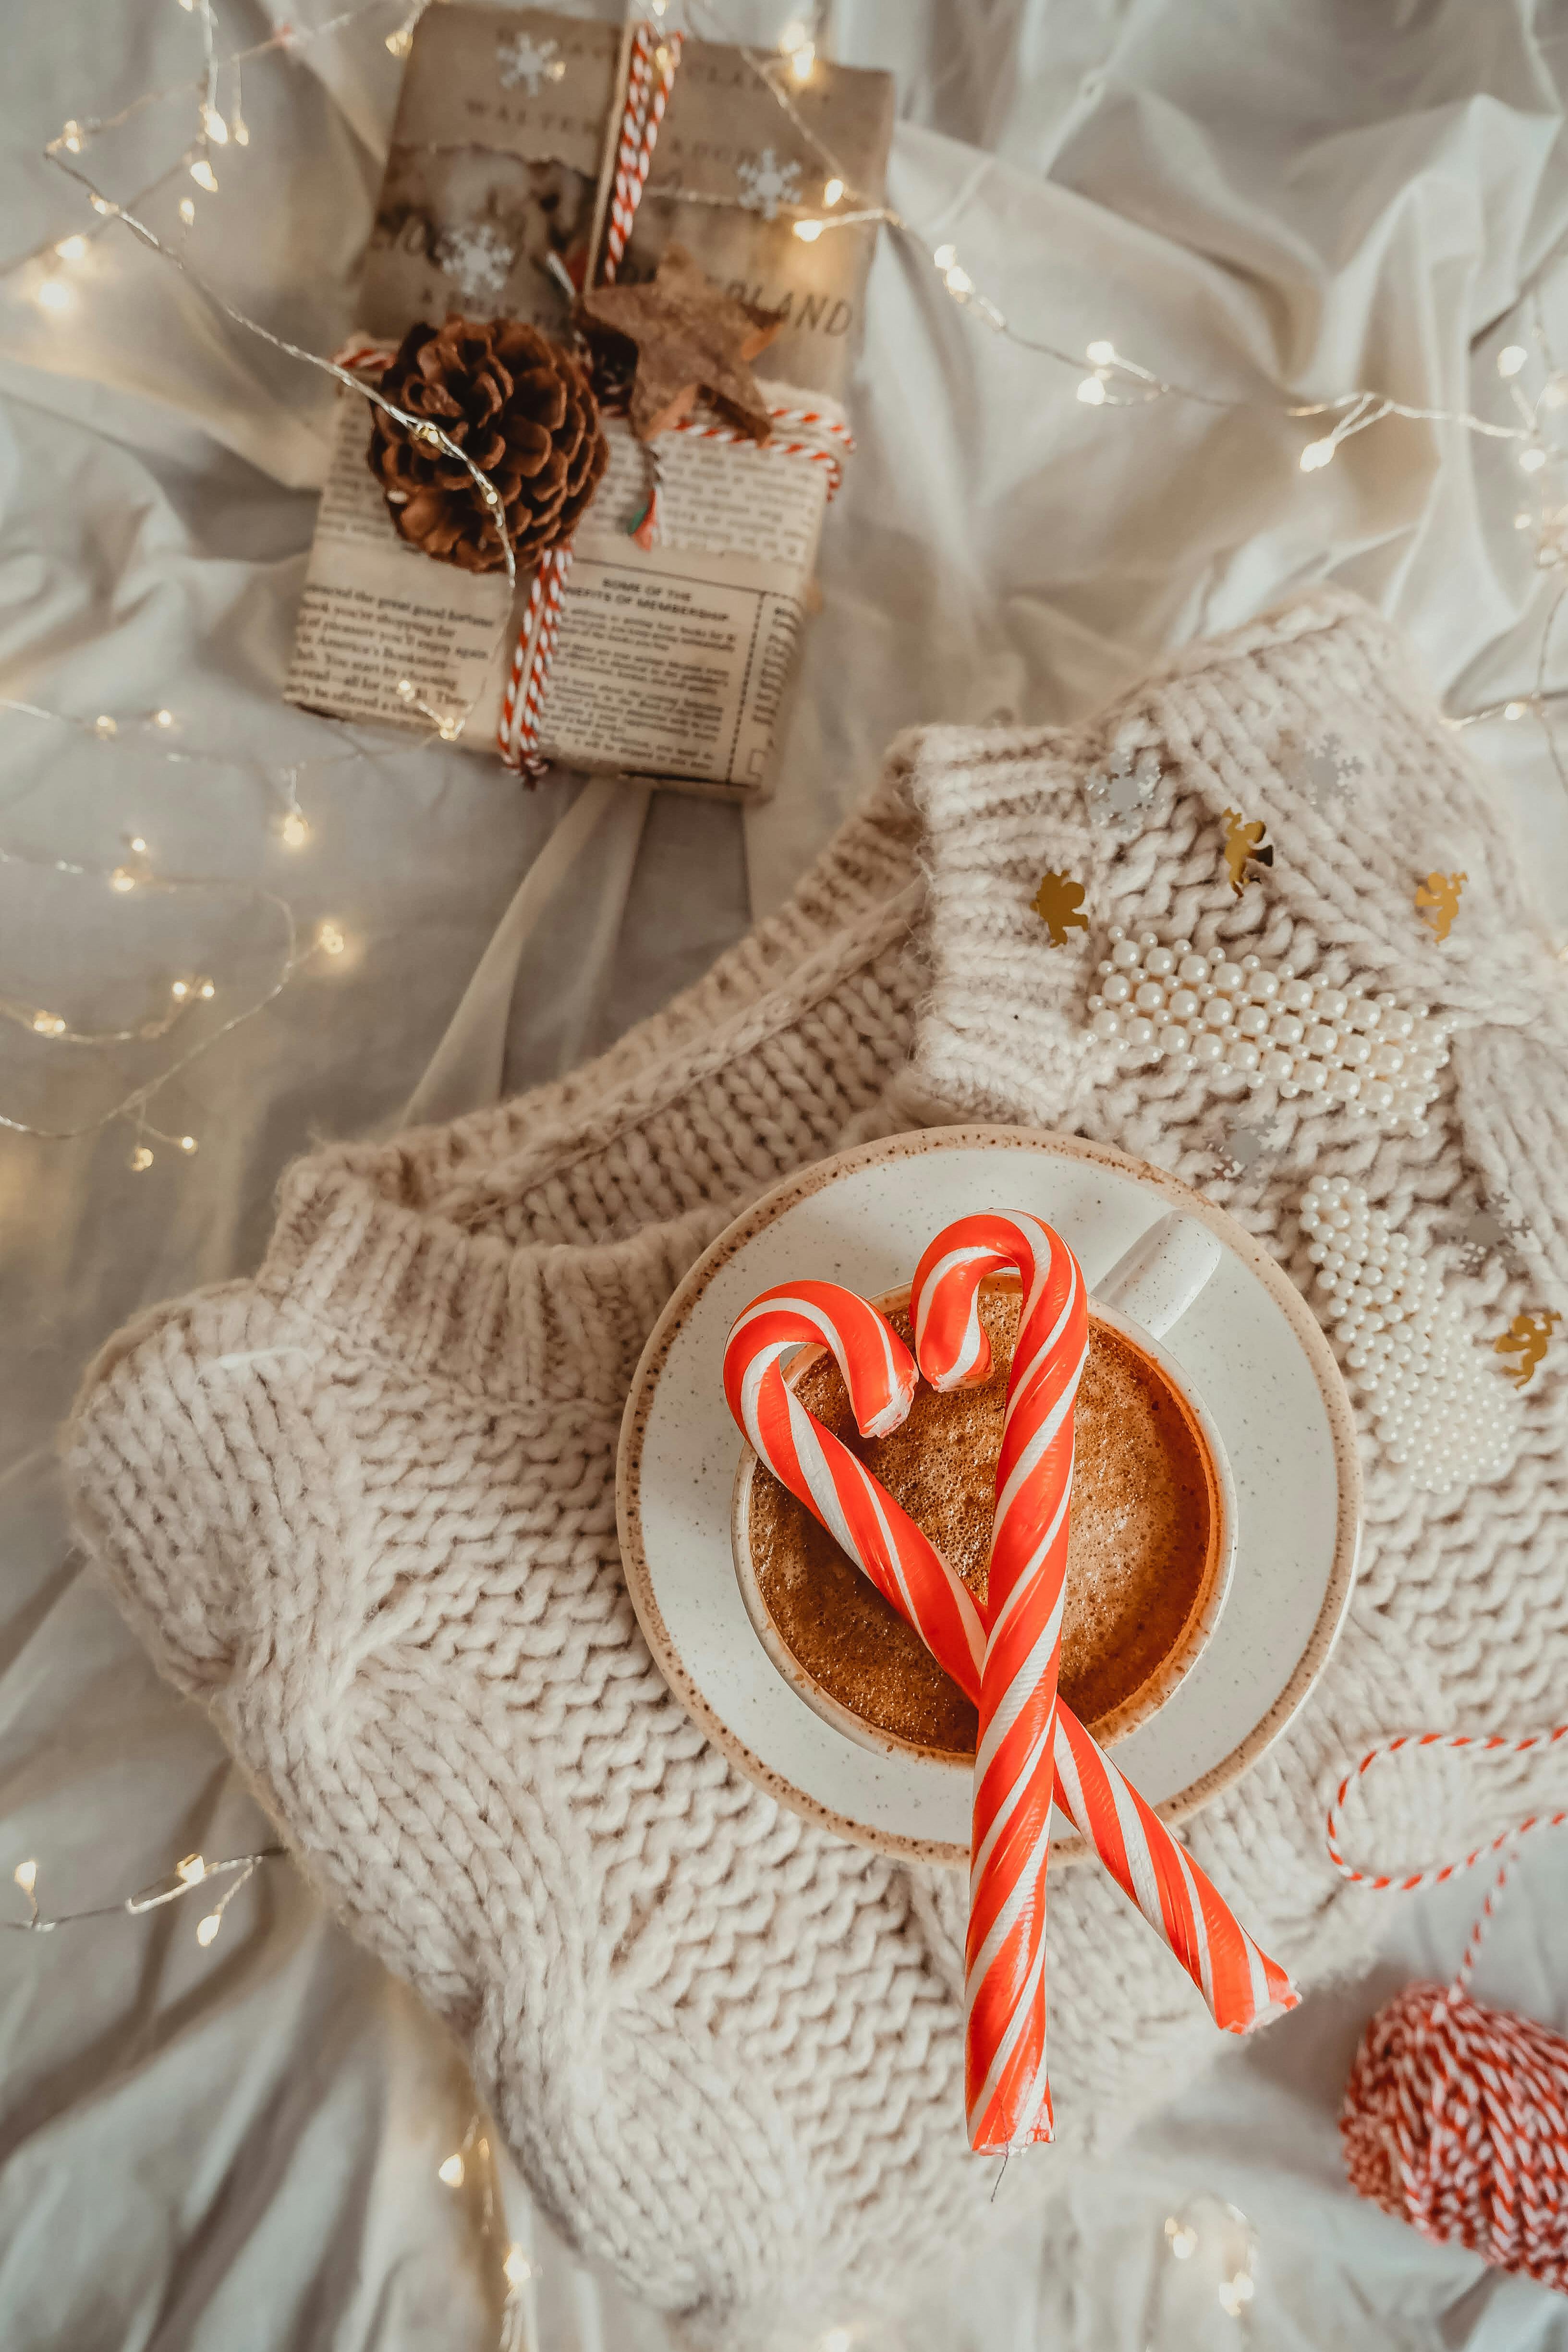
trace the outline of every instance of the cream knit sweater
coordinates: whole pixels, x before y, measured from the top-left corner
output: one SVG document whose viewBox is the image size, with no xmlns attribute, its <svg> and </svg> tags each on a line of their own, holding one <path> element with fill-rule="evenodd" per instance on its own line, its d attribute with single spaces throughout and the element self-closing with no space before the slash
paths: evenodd
<svg viewBox="0 0 1568 2352">
<path fill-rule="evenodd" d="M 612 1473 L 621 1405 L 641 1344 L 679 1276 L 746 1201 L 844 1141 L 936 1120 L 1014 1120 L 1098 1137 L 1163 1164 L 1228 1207 L 1307 1280 L 1296 1205 L 1309 1171 L 1350 1173 L 1449 1275 L 1483 1339 L 1522 1308 L 1568 1305 L 1568 982 L 1532 915 L 1495 804 L 1381 620 L 1337 592 L 1192 652 L 1090 727 L 913 737 L 791 903 L 677 1003 L 568 1081 L 442 1129 L 319 1152 L 287 1173 L 275 1239 L 258 1275 L 149 1313 L 91 1367 L 69 1444 L 80 1533 L 166 1675 L 205 1703 L 323 1900 L 464 2037 L 479 2085 L 539 2197 L 569 2234 L 714 2345 L 793 2344 L 907 2290 L 914 2274 L 1102 2148 L 1221 2047 L 1189 1983 L 1100 1872 L 1079 1866 L 1053 1884 L 1048 1928 L 1057 2145 L 1015 2166 L 992 2217 L 993 2166 L 966 2153 L 961 2091 L 962 1877 L 899 1864 L 808 1826 L 736 1774 L 669 1697 L 640 1637 L 617 1565 Z M 1394 1727 L 1524 1727 L 1551 1719 L 1568 1675 L 1568 1384 L 1551 1358 L 1525 1396 L 1520 1456 L 1499 1484 L 1436 1500 L 1414 1491 L 1369 1440 L 1362 1580 L 1343 1638 L 1310 1706 L 1254 1772 L 1191 1824 L 1191 1846 L 1265 1944 L 1309 1984 L 1368 1949 L 1384 1913 L 1334 1878 L 1322 1847 L 1324 1794 L 1342 1759 Z M 1309 1097 L 1280 1105 L 1279 1152 L 1235 1183 L 1215 1172 L 1240 1081 L 1121 1066 L 1087 1034 L 1083 1003 L 1113 920 L 1407 987 L 1460 1024 L 1428 1136 L 1390 1140 Z M 1384 1863 L 1431 1859 L 1518 1803 L 1510 1770 L 1426 1761 L 1373 1778 L 1346 1840 Z M 1082 779 L 1113 750 L 1154 748 L 1170 783 L 1126 847 L 1090 824 Z M 1489 1195 L 1529 1220 L 1522 1258 L 1460 1277 L 1447 1237 Z M 1365 763 L 1342 810 L 1320 815 L 1289 785 L 1305 746 L 1331 728 Z M 1224 881 L 1219 816 L 1227 805 L 1268 819 L 1278 863 L 1237 902 Z M 1028 902 L 1047 866 L 1086 881 L 1091 933 L 1052 950 Z M 1414 916 L 1414 882 L 1434 866 L 1468 873 L 1460 919 L 1441 948 Z"/>
</svg>

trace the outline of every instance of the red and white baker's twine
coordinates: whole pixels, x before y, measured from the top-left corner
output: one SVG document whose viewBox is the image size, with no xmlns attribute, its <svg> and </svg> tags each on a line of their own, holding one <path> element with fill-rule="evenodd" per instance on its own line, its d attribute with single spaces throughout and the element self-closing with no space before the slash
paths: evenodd
<svg viewBox="0 0 1568 2352">
<path fill-rule="evenodd" d="M 1554 1746 L 1568 1737 L 1568 1723 L 1514 1739 L 1502 1735 L 1404 1734 L 1391 1737 L 1376 1744 L 1342 1780 L 1326 1817 L 1326 1842 L 1331 1859 L 1345 1879 L 1375 1891 L 1412 1892 L 1445 1883 L 1537 1829 L 1562 1826 L 1568 1819 L 1568 1810 L 1545 1816 L 1532 1815 L 1452 1863 L 1404 1875 L 1368 1873 L 1344 1860 L 1340 1840 L 1342 1813 L 1350 1790 L 1380 1760 L 1407 1748 L 1459 1750 L 1473 1749 L 1481 1753 L 1524 1753 Z"/>
<path fill-rule="evenodd" d="M 1352 2188 L 1436 2242 L 1466 2246 L 1491 2263 L 1568 2293 L 1568 2042 L 1533 2021 L 1481 2006 L 1469 1997 L 1469 1979 L 1513 1857 L 1510 1854 L 1495 1878 L 1452 1982 L 1410 1984 L 1377 2012 L 1367 2028 L 1347 2087 L 1340 2122 L 1346 2170 Z M 1361 1871 L 1345 1861 L 1339 1843 L 1341 1816 L 1350 1788 L 1377 1761 L 1407 1748 L 1519 1754 L 1552 1747 L 1568 1737 L 1563 1725 L 1517 1738 L 1495 1735 L 1403 1735 L 1380 1742 L 1341 1783 L 1326 1822 L 1330 1854 L 1343 1876 L 1370 1889 L 1408 1892 L 1442 1884 L 1540 1828 L 1561 1826 L 1568 1812 L 1531 1815 L 1452 1864 L 1401 1876 Z"/>
<path fill-rule="evenodd" d="M 616 280 L 641 199 L 681 53 L 683 35 L 659 32 L 645 21 L 634 27 L 628 67 L 626 100 L 617 138 L 616 170 L 606 223 L 601 276 L 606 285 Z M 565 564 L 545 583 L 542 597 L 532 593 L 511 661 L 498 733 L 498 750 L 507 765 L 534 774 L 544 765 L 539 754 L 539 720 L 558 633 Z M 673 429 L 704 440 L 747 446 L 770 456 L 799 457 L 827 468 L 826 499 L 830 502 L 842 484 L 843 466 L 839 451 L 815 439 L 779 439 L 775 434 L 762 445 L 728 425 L 685 417 Z M 854 441 L 845 425 L 823 412 L 779 407 L 768 411 L 774 424 L 812 432 L 852 453 Z M 647 503 L 631 535 L 646 549 L 656 543 L 660 523 L 660 484 L 655 468 Z"/>
<path fill-rule="evenodd" d="M 781 1360 L 805 1340 L 828 1347 L 841 1368 L 862 1434 L 885 1434 L 904 1419 L 915 1384 L 915 1363 L 884 1317 L 837 1285 L 806 1282 L 763 1293 L 736 1321 L 725 1352 L 724 1384 L 731 1412 L 761 1460 L 817 1517 L 926 1643 L 939 1663 L 977 1706 L 981 1704 L 988 1634 L 980 1612 L 964 1584 L 875 1476 L 805 1409 L 782 1373 Z M 1287 1977 L 1255 1946 L 1204 1874 L 1064 1704 L 1056 1708 L 1050 1791 L 1121 1887 L 1176 1956 L 1222 2027 L 1239 2032 L 1296 2000 Z M 972 2119 L 972 2143 L 980 2148 L 1011 2145 L 984 2118 Z"/>
<path fill-rule="evenodd" d="M 602 278 L 605 284 L 614 283 L 632 229 L 679 59 L 684 36 L 677 31 L 657 35 L 654 27 L 644 20 L 634 28 L 629 59 L 626 100 L 617 140 L 616 170 L 605 229 Z"/>
<path fill-rule="evenodd" d="M 509 669 L 498 730 L 498 746 L 505 763 L 525 772 L 537 773 L 544 765 L 538 753 L 539 719 L 559 635 L 562 596 L 573 553 L 570 542 L 551 550 L 542 559 L 531 581 L 528 604 Z"/>
<path fill-rule="evenodd" d="M 773 434 L 763 442 L 725 423 L 686 416 L 668 428 L 698 439 L 736 446 L 761 456 L 802 457 L 828 469 L 825 503 L 831 503 L 843 481 L 843 461 L 836 449 L 813 440 L 781 440 Z M 820 411 L 769 406 L 768 415 L 774 424 L 812 429 L 836 441 L 846 454 L 854 453 L 854 438 L 845 423 Z M 648 499 L 631 535 L 646 549 L 656 543 L 659 531 L 661 509 L 661 475 L 652 443 L 647 452 L 654 462 Z"/>
</svg>

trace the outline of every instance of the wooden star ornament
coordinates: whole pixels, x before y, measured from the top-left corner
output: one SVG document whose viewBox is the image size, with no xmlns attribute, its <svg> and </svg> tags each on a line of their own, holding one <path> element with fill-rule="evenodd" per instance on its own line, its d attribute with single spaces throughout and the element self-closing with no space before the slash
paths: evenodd
<svg viewBox="0 0 1568 2352">
<path fill-rule="evenodd" d="M 600 288 L 581 297 L 574 315 L 584 333 L 609 332 L 635 346 L 636 368 L 628 408 L 633 434 L 644 442 L 676 425 L 691 411 L 700 393 L 705 393 L 734 425 L 758 442 L 768 439 L 773 423 L 749 364 L 779 333 L 784 322 L 782 316 L 727 295 L 680 245 L 667 246 L 651 281 Z"/>
</svg>

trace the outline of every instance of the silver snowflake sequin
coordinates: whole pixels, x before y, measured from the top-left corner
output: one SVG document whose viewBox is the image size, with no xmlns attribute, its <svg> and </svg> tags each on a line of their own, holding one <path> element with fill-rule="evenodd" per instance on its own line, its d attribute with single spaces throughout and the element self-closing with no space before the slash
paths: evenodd
<svg viewBox="0 0 1568 2352">
<path fill-rule="evenodd" d="M 798 198 L 801 166 L 796 161 L 780 161 L 771 146 L 763 148 L 754 160 L 743 160 L 736 165 L 736 174 L 745 192 L 739 200 L 742 207 L 759 211 L 766 222 L 775 220 L 780 205 L 793 205 Z"/>
<path fill-rule="evenodd" d="M 1120 749 L 1104 768 L 1092 772 L 1084 779 L 1091 819 L 1099 825 L 1129 839 L 1136 832 L 1162 779 L 1163 771 L 1157 754 L 1151 749 L 1135 755 L 1130 749 Z"/>
<path fill-rule="evenodd" d="M 1489 1256 L 1496 1252 L 1509 1258 L 1516 1255 L 1522 1241 L 1529 1237 L 1529 1229 L 1524 1221 L 1509 1208 L 1478 1207 L 1469 1212 L 1458 1234 L 1460 1266 L 1467 1272 L 1479 1272 Z"/>
<path fill-rule="evenodd" d="M 1272 1150 L 1269 1125 L 1257 1126 L 1237 1118 L 1232 1121 L 1226 1132 L 1221 1160 L 1237 1175 L 1241 1176 L 1251 1171 L 1260 1160 L 1267 1158 Z"/>
<path fill-rule="evenodd" d="M 545 82 L 560 82 L 566 71 L 565 63 L 559 54 L 559 45 L 553 38 L 537 39 L 525 30 L 498 40 L 498 62 L 501 84 L 508 89 L 524 85 L 530 96 L 537 97 Z"/>
<path fill-rule="evenodd" d="M 1342 802 L 1352 779 L 1362 772 L 1364 762 L 1348 749 L 1336 734 L 1330 732 L 1308 747 L 1296 780 L 1303 795 L 1315 809 L 1323 812 Z"/>
<path fill-rule="evenodd" d="M 489 223 L 452 230 L 441 235 L 433 251 L 437 267 L 464 297 L 472 300 L 499 298 L 504 290 L 517 251 Z"/>
</svg>

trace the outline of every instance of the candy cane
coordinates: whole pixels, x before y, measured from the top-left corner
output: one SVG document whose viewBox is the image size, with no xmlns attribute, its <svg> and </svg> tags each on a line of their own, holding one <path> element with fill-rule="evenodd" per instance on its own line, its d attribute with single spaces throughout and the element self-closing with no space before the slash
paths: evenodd
<svg viewBox="0 0 1568 2352">
<path fill-rule="evenodd" d="M 862 1434 L 883 1435 L 902 1422 L 913 1387 L 914 1363 L 885 1318 L 849 1291 L 830 1284 L 805 1282 L 765 1293 L 737 1319 L 727 1346 L 723 1379 L 732 1414 L 764 1465 L 835 1536 L 843 1549 L 907 1620 L 971 1702 L 979 1702 L 985 1637 L 979 1612 L 962 1580 L 867 1467 L 816 1423 L 784 1381 L 779 1360 L 803 1340 L 828 1346 L 838 1363 Z M 1055 1755 L 1055 1800 L 1201 1990 L 1218 2025 L 1238 2033 L 1297 2001 L 1287 1977 L 1247 1936 L 1206 1877 L 1066 1706 L 1058 1704 Z"/>
<path fill-rule="evenodd" d="M 990 1372 L 990 1348 L 979 1315 L 980 1283 L 1004 1267 L 1017 1268 L 1026 1288 L 1011 1371 L 998 1467 L 974 1786 L 969 1933 L 966 1949 L 966 2067 L 972 2144 L 1004 2150 L 1051 2137 L 1051 2110 L 1046 2063 L 1045 1903 L 1073 1457 L 1073 1407 L 1089 1346 L 1087 1297 L 1079 1264 L 1061 1239 L 1037 1219 L 987 1214 L 960 1220 L 937 1237 L 921 1261 L 910 1296 L 917 1354 L 926 1376 L 941 1391 L 977 1382 Z"/>
<path fill-rule="evenodd" d="M 966 1587 L 936 1556 L 918 1528 L 866 1466 L 813 1417 L 784 1380 L 779 1360 L 805 1340 L 828 1347 L 843 1372 L 857 1425 L 864 1435 L 886 1435 L 906 1418 L 917 1379 L 913 1359 L 886 1319 L 852 1292 L 829 1283 L 805 1282 L 766 1291 L 742 1314 L 730 1333 L 724 1361 L 724 1387 L 731 1412 L 760 1459 L 822 1522 L 851 1559 L 921 1633 L 939 1659 L 962 1659 L 961 1685 L 977 1690 L 984 1637 L 978 1611 Z"/>
</svg>

